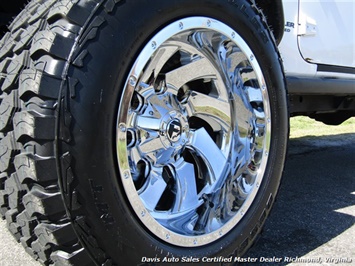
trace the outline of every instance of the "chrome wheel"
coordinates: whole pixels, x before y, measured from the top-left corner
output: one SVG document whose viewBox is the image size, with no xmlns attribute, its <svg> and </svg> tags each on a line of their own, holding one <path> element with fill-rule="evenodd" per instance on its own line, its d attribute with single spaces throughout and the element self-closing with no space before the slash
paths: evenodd
<svg viewBox="0 0 355 266">
<path fill-rule="evenodd" d="M 125 85 L 118 113 L 117 132 L 117 155 L 124 191 L 134 211 L 146 228 L 156 236 L 171 244 L 184 247 L 205 245 L 212 242 L 226 234 L 237 225 L 248 210 L 256 197 L 266 169 L 271 134 L 270 107 L 266 86 L 260 66 L 246 42 L 230 27 L 219 21 L 204 17 L 191 17 L 171 23 L 155 35 L 142 50 L 130 71 Z"/>
</svg>

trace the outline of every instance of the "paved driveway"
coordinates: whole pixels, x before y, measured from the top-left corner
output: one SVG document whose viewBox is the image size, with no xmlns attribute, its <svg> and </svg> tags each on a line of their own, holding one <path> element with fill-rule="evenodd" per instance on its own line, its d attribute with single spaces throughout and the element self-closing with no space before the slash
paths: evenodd
<svg viewBox="0 0 355 266">
<path fill-rule="evenodd" d="M 291 261 L 297 259 L 299 260 L 291 265 L 318 265 L 307 263 L 300 263 L 309 260 L 321 260 L 324 265 L 335 265 L 337 259 L 352 260 L 352 264 L 344 262 L 337 265 L 355 265 L 355 168 L 355 134 L 312 138 L 308 137 L 290 141 L 289 154 L 282 185 L 272 213 L 267 222 L 262 236 L 252 250 L 245 256 L 260 258 L 282 258 L 282 262 L 277 265 L 286 265 L 290 263 L 285 261 L 285 257 Z M 0 221 L 0 266 L 14 266 L 21 265 L 32 266 L 41 265 L 32 259 L 5 229 L 5 221 Z M 275 265 L 273 262 L 264 264 Z M 330 262 L 326 259 L 334 259 Z"/>
<path fill-rule="evenodd" d="M 286 265 L 293 261 L 292 265 L 317 265 L 319 261 L 324 265 L 335 265 L 338 261 L 340 265 L 355 265 L 355 148 L 355 134 L 340 135 L 320 137 L 308 137 L 291 140 L 289 146 L 289 153 L 281 189 L 272 213 L 266 223 L 263 234 L 253 249 L 248 252 L 247 257 L 282 258 L 282 262 L 277 265 Z"/>
</svg>

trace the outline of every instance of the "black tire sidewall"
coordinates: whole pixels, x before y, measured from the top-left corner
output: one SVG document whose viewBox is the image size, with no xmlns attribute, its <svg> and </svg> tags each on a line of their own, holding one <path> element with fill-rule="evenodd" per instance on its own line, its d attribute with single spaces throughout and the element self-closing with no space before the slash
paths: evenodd
<svg viewBox="0 0 355 266">
<path fill-rule="evenodd" d="M 58 150 L 61 156 L 68 151 L 73 159 L 71 167 L 75 178 L 77 198 L 81 206 L 78 210 L 69 210 L 72 216 L 84 216 L 97 243 L 107 256 L 117 263 L 132 265 L 141 262 L 143 256 L 148 258 L 171 256 L 177 257 L 190 256 L 196 258 L 220 256 L 240 255 L 250 246 L 269 212 L 279 185 L 284 163 L 288 132 L 288 123 L 286 93 L 282 68 L 274 42 L 261 22 L 261 18 L 254 12 L 246 1 L 238 1 L 239 4 L 216 0 L 209 1 L 201 0 L 191 1 L 187 0 L 171 1 L 158 0 L 153 3 L 146 1 L 128 1 L 117 7 L 112 14 L 107 14 L 103 11 L 97 14 L 105 19 L 105 23 L 100 29 L 95 39 L 82 46 L 77 46 L 75 53 L 86 50 L 85 64 L 81 68 L 70 66 L 67 75 L 69 79 L 78 81 L 75 86 L 75 97 L 69 97 L 68 104 L 72 120 L 70 128 L 72 141 L 68 143 L 58 141 Z M 208 245 L 194 248 L 182 248 L 171 245 L 153 236 L 141 223 L 134 213 L 126 197 L 120 181 L 115 147 L 117 115 L 123 87 L 129 71 L 141 49 L 154 34 L 159 30 L 173 21 L 190 16 L 204 16 L 218 19 L 236 30 L 249 45 L 261 67 L 268 87 L 271 109 L 272 133 L 269 159 L 264 178 L 258 193 L 251 207 L 239 224 L 225 236 Z M 63 88 L 63 94 L 70 94 L 70 89 Z"/>
</svg>

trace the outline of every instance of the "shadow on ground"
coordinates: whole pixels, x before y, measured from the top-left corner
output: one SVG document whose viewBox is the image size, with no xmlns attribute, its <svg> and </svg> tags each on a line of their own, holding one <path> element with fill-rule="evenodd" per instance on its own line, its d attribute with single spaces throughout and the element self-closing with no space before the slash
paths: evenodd
<svg viewBox="0 0 355 266">
<path fill-rule="evenodd" d="M 349 212 L 340 211 L 355 205 L 355 134 L 342 134 L 344 135 L 313 137 L 307 137 L 296 139 L 291 139 L 289 143 L 289 152 L 282 184 L 273 210 L 265 225 L 263 234 L 257 243 L 245 256 L 246 257 L 301 257 L 315 250 L 338 236 L 355 224 L 355 211 Z M 349 239 L 348 245 L 348 249 L 354 249 L 353 240 Z M 283 261 L 280 265 L 287 265 L 288 263 Z M 338 254 L 329 254 L 334 256 Z"/>
</svg>

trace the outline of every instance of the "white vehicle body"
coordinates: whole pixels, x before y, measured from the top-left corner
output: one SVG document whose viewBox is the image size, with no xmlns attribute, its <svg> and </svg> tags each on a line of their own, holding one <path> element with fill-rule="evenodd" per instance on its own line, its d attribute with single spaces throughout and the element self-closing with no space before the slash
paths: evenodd
<svg viewBox="0 0 355 266">
<path fill-rule="evenodd" d="M 355 78 L 354 72 L 355 62 L 355 31 L 353 14 L 355 9 L 355 1 L 351 0 L 332 1 L 312 0 L 286 0 L 283 1 L 285 21 L 285 30 L 283 38 L 279 46 L 284 62 L 284 66 L 286 75 L 298 76 L 343 77 L 353 79 Z M 320 65 L 325 67 L 319 67 Z"/>
<path fill-rule="evenodd" d="M 351 0 L 282 0 L 285 25 L 284 34 L 279 44 L 279 48 L 283 62 L 284 69 L 287 80 L 290 97 L 290 115 L 308 115 L 326 123 L 335 124 L 341 123 L 344 119 L 337 119 L 336 111 L 348 112 L 347 117 L 353 116 L 353 97 L 355 93 L 355 27 L 353 15 L 355 10 L 355 1 Z M 325 113 L 332 113 L 333 119 L 323 119 Z M 339 104 L 333 104 L 334 100 L 339 99 Z M 318 117 L 320 113 L 322 118 Z"/>
</svg>

